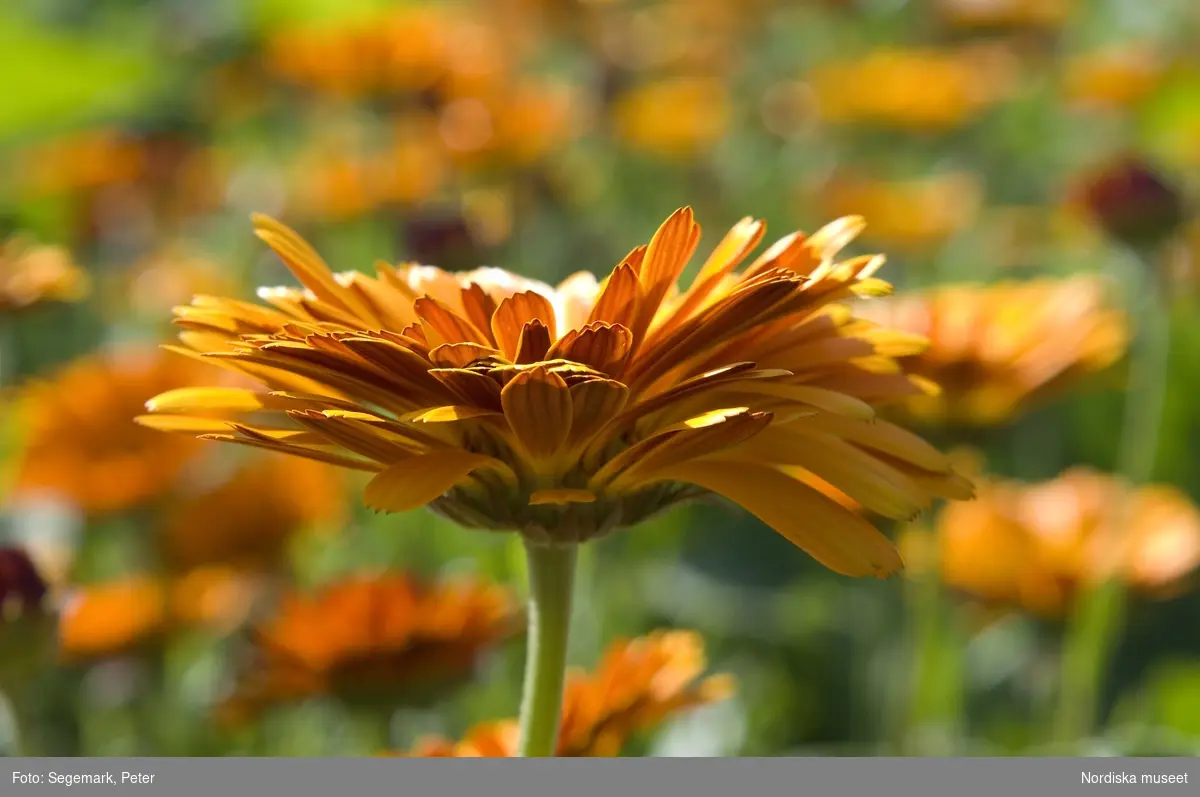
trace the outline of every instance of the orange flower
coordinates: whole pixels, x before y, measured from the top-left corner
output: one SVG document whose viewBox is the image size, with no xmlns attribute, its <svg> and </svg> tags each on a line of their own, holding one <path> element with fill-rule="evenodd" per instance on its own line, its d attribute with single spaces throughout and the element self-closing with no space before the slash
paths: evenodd
<svg viewBox="0 0 1200 797">
<path fill-rule="evenodd" d="M 832 123 L 862 123 L 907 129 L 937 131 L 957 128 L 971 121 L 1001 97 L 1008 84 L 1007 70 L 999 68 L 1004 65 L 975 57 L 985 51 L 912 50 L 882 49 L 852 60 L 823 65 L 815 69 L 810 77 L 821 116 Z"/>
<path fill-rule="evenodd" d="M 1124 355 L 1130 334 L 1124 313 L 1106 305 L 1106 283 L 1089 275 L 1065 279 L 1044 279 L 989 285 L 951 285 L 893 298 L 864 307 L 861 312 L 869 319 L 931 339 L 927 350 L 901 358 L 907 368 L 941 386 L 941 394 L 921 397 L 904 404 L 907 411 L 922 420 L 977 425 L 997 424 L 1111 366 Z"/>
<path fill-rule="evenodd" d="M 136 263 L 119 281 L 120 296 L 110 303 L 144 317 L 162 317 L 171 307 L 189 302 L 196 295 L 220 294 L 231 290 L 236 283 L 232 275 L 223 271 L 216 262 L 188 251 L 179 244 L 167 246 Z"/>
<path fill-rule="evenodd" d="M 462 582 L 424 584 L 405 574 L 352 578 L 325 588 L 315 595 L 287 594 L 274 616 L 256 629 L 255 659 L 222 711 L 227 720 L 243 721 L 276 704 L 331 694 L 346 700 L 417 699 L 438 686 L 466 675 L 481 655 L 520 629 L 515 601 L 505 590 L 491 585 Z"/>
<path fill-rule="evenodd" d="M 78 589 L 65 603 L 59 618 L 59 652 L 64 660 L 76 663 L 136 654 L 157 644 L 167 633 L 180 628 L 203 628 L 226 632 L 245 617 L 255 595 L 254 584 L 225 570 L 197 570 L 173 581 L 164 581 L 147 576 L 136 576 Z"/>
<path fill-rule="evenodd" d="M 345 486 L 337 471 L 326 465 L 312 461 L 267 454 L 235 470 L 221 483 L 180 497 L 167 507 L 162 540 L 166 559 L 173 567 L 186 570 L 204 565 L 225 564 L 248 570 L 269 570 L 279 564 L 293 535 L 311 528 L 337 528 L 345 513 Z"/>
<path fill-rule="evenodd" d="M 27 190 L 38 195 L 59 195 L 85 191 L 137 180 L 144 174 L 146 167 L 143 150 L 138 142 L 117 130 L 97 129 L 64 136 L 41 143 L 22 152 L 16 160 L 18 181 Z"/>
<path fill-rule="evenodd" d="M 733 694 L 735 683 L 731 675 L 702 677 L 706 666 L 703 642 L 697 634 L 687 631 L 659 631 L 642 638 L 614 641 L 593 675 L 577 672 L 569 673 L 564 693 L 562 718 L 556 755 L 560 757 L 618 757 L 626 741 L 635 734 L 653 729 L 671 716 L 690 708 L 722 700 Z M 519 732 L 517 720 L 482 723 L 471 729 L 461 743 L 432 737 L 418 742 L 411 755 L 419 757 L 509 757 L 516 756 Z"/>
<path fill-rule="evenodd" d="M 690 157 L 719 140 L 725 133 L 729 114 L 724 85 L 719 79 L 702 77 L 677 77 L 648 82 L 625 92 L 616 99 L 612 112 L 616 135 L 627 145 L 660 155 Z"/>
<path fill-rule="evenodd" d="M 37 246 L 19 238 L 9 238 L 0 249 L 0 315 L 28 308 L 41 302 L 56 301 L 77 301 L 87 294 L 91 279 L 72 260 L 70 254 L 63 248 L 51 246 Z"/>
<path fill-rule="evenodd" d="M 127 349 L 119 352 L 92 356 L 75 361 L 49 380 L 31 385 L 22 396 L 27 430 L 16 473 L 15 494 L 51 492 L 89 514 L 100 514 L 126 509 L 164 494 L 171 488 L 200 447 L 188 437 L 168 437 L 139 426 L 131 421 L 148 393 L 208 382 L 222 373 L 190 359 L 156 349 Z M 218 422 L 214 429 L 226 427 Z"/>
<path fill-rule="evenodd" d="M 842 219 L 809 237 L 796 233 L 780 241 L 740 273 L 734 271 L 764 236 L 763 223 L 745 218 L 724 238 L 687 291 L 674 286 L 700 239 L 690 208 L 668 218 L 647 247 L 636 247 L 605 282 L 580 272 L 555 288 L 493 268 L 458 275 L 423 266 L 380 266 L 377 279 L 358 272 L 336 276 L 298 235 L 276 222 L 258 217 L 258 231 L 309 289 L 272 289 L 260 293 L 274 308 L 208 298 L 178 311 L 184 340 L 199 356 L 263 379 L 267 392 L 227 389 L 175 391 L 149 400 L 142 424 L 290 453 L 376 474 L 364 492 L 367 506 L 392 513 L 427 505 L 467 527 L 519 532 L 534 540 L 585 541 L 711 491 L 740 503 L 826 565 L 843 574 L 885 576 L 902 566 L 893 545 L 868 522 L 805 485 L 796 475 L 807 470 L 890 519 L 911 517 L 938 496 L 968 497 L 971 488 L 928 443 L 874 417 L 872 406 L 918 394 L 927 386 L 898 369 L 891 355 L 911 352 L 920 341 L 858 321 L 839 302 L 889 289 L 872 276 L 882 258 L 834 259 L 863 226 L 860 219 Z M 259 426 L 253 416 L 270 413 L 295 427 Z M 213 412 L 234 424 L 230 432 L 212 432 Z"/>
<path fill-rule="evenodd" d="M 1157 88 L 1166 68 L 1156 49 L 1149 47 L 1124 47 L 1090 53 L 1075 57 L 1067 65 L 1063 91 L 1067 101 L 1087 107 L 1118 110 L 1127 109 L 1140 101 Z"/>
<path fill-rule="evenodd" d="M 948 173 L 915 180 L 888 182 L 846 176 L 833 178 L 820 190 L 820 200 L 825 213 L 834 216 L 846 215 L 853 209 L 872 219 L 871 237 L 885 245 L 908 249 L 918 249 L 937 245 L 974 222 L 982 205 L 982 188 L 977 176 L 967 173 Z"/>
<path fill-rule="evenodd" d="M 1156 485 L 1132 491 L 1114 477 L 1077 467 L 1050 481 L 1033 485 L 999 480 L 982 485 L 977 501 L 946 507 L 935 524 L 942 577 L 946 584 L 991 604 L 1020 607 L 1046 617 L 1060 617 L 1067 611 L 1081 587 L 1100 582 L 1116 560 L 1116 572 L 1130 588 L 1152 595 L 1169 594 L 1183 585 L 1200 564 L 1200 512 L 1178 489 Z"/>
</svg>

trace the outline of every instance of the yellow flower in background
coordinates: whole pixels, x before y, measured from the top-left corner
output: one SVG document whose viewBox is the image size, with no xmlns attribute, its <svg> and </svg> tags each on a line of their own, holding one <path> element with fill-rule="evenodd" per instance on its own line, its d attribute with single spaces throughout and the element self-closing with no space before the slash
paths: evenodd
<svg viewBox="0 0 1200 797">
<path fill-rule="evenodd" d="M 720 140 L 725 133 L 730 113 L 723 80 L 707 77 L 672 77 L 644 83 L 630 89 L 618 96 L 612 109 L 612 123 L 617 137 L 628 146 L 662 156 L 689 157 Z"/>
<path fill-rule="evenodd" d="M 330 694 L 351 701 L 379 702 L 395 696 L 420 702 L 435 687 L 468 676 L 481 656 L 521 630 L 520 610 L 513 596 L 498 586 L 468 581 L 449 581 L 427 584 L 403 574 L 357 577 L 335 583 L 314 594 L 287 593 L 274 614 L 256 628 L 253 661 L 220 711 L 225 721 L 242 722 L 275 705 Z"/>
<path fill-rule="evenodd" d="M 922 421 L 972 425 L 995 425 L 1058 395 L 1113 365 L 1125 355 L 1130 333 L 1125 312 L 1110 305 L 1106 281 L 1087 275 L 1063 279 L 1049 278 L 981 285 L 946 285 L 899 296 L 862 307 L 862 314 L 879 323 L 929 338 L 928 350 L 902 358 L 905 367 L 941 386 L 941 393 L 907 401 L 904 410 Z"/>
<path fill-rule="evenodd" d="M 1131 491 L 1118 478 L 1083 468 L 1075 468 L 1050 481 L 1032 484 L 999 480 L 981 481 L 977 501 L 948 506 L 936 520 L 934 542 L 939 553 L 941 577 L 946 584 L 990 605 L 1019 608 L 1054 619 L 1067 613 L 1080 590 L 1103 580 L 1109 558 L 1116 558 L 1118 576 L 1132 589 L 1151 596 L 1169 595 L 1187 586 L 1187 580 L 1200 564 L 1200 512 L 1179 489 L 1156 484 Z M 1127 511 L 1124 521 L 1117 513 Z"/>
<path fill-rule="evenodd" d="M 208 565 L 229 565 L 241 570 L 266 571 L 279 566 L 286 554 L 288 545 L 296 534 L 310 530 L 337 530 L 346 516 L 345 484 L 336 468 L 313 461 L 265 453 L 230 471 L 222 482 L 182 493 L 167 505 L 162 523 L 161 543 L 167 564 L 180 571 Z"/>
<path fill-rule="evenodd" d="M 224 376 L 223 372 L 189 358 L 155 349 L 127 349 L 80 358 L 47 379 L 28 385 L 18 402 L 25 430 L 22 450 L 18 453 L 13 498 L 46 494 L 70 503 L 91 516 L 130 508 L 163 495 L 172 489 L 184 468 L 201 448 L 195 440 L 180 436 L 172 439 L 135 424 L 130 417 L 142 408 L 146 394 L 198 384 L 208 384 Z"/>
<path fill-rule="evenodd" d="M 1167 68 L 1157 50 L 1150 46 L 1127 46 L 1078 55 L 1067 62 L 1063 83 L 1063 95 L 1067 102 L 1090 108 L 1126 111 L 1151 94 L 1160 84 Z"/>
<path fill-rule="evenodd" d="M 824 214 L 835 217 L 847 215 L 855 209 L 871 220 L 870 237 L 882 244 L 903 249 L 920 249 L 937 245 L 975 222 L 982 205 L 982 188 L 978 176 L 968 173 L 946 173 L 918 179 L 888 182 L 853 176 L 835 176 L 819 189 L 818 198 Z"/>
<path fill-rule="evenodd" d="M 255 582 L 225 569 L 197 569 L 170 581 L 148 576 L 133 576 L 78 588 L 67 597 L 59 616 L 58 639 L 61 659 L 70 663 L 81 663 L 138 654 L 161 642 L 165 635 L 182 628 L 227 633 L 245 619 L 258 594 Z"/>
<path fill-rule="evenodd" d="M 643 637 L 613 641 L 593 674 L 578 671 L 567 674 L 556 756 L 563 757 L 618 757 L 626 741 L 635 734 L 649 731 L 687 709 L 723 700 L 734 694 L 735 682 L 731 675 L 704 676 L 706 660 L 702 638 L 692 631 L 659 631 Z M 517 753 L 519 729 L 516 719 L 476 724 L 459 743 L 432 737 L 419 741 L 410 755 L 418 757 L 514 757 Z"/>
<path fill-rule="evenodd" d="M 957 128 L 972 121 L 984 110 L 1000 99 L 1009 84 L 1010 76 L 1004 64 L 983 56 L 995 55 L 993 50 L 881 49 L 853 59 L 821 65 L 812 70 L 809 79 L 816 96 L 819 115 L 828 122 L 839 124 L 866 124 L 925 131 L 943 131 Z"/>
<path fill-rule="evenodd" d="M 76 301 L 86 296 L 90 288 L 90 279 L 87 273 L 78 267 L 67 250 L 55 246 L 35 245 L 25 239 L 14 237 L 5 241 L 0 251 L 0 315 L 31 307 L 42 302 L 67 302 Z"/>
<path fill-rule="evenodd" d="M 938 0 L 937 9 L 939 16 L 944 23 L 956 28 L 971 30 L 988 29 L 1056 29 L 1068 22 L 1075 7 L 1075 0 Z"/>
<path fill-rule="evenodd" d="M 662 225 L 647 246 L 636 247 L 603 282 L 583 271 L 554 288 L 495 268 L 454 275 L 429 266 L 379 266 L 376 278 L 357 272 L 334 275 L 311 247 L 280 223 L 258 216 L 256 229 L 306 287 L 262 289 L 263 305 L 205 297 L 178 311 L 185 351 L 263 381 L 264 391 L 224 388 L 172 390 L 149 400 L 141 423 L 154 428 L 284 452 L 375 474 L 363 496 L 369 508 L 398 513 L 426 505 L 464 526 L 516 532 L 538 541 L 578 542 L 634 525 L 678 502 L 715 492 L 741 505 L 830 568 L 851 576 L 886 576 L 902 566 L 894 546 L 869 523 L 798 478 L 810 472 L 888 518 L 910 518 L 940 496 L 969 498 L 972 488 L 934 448 L 898 427 L 876 418 L 872 407 L 928 391 L 928 382 L 905 374 L 893 357 L 923 350 L 924 340 L 859 321 L 842 302 L 889 289 L 874 276 L 882 257 L 835 258 L 864 226 L 858 218 L 841 219 L 810 236 L 790 234 L 737 272 L 766 233 L 763 223 L 746 218 L 727 233 L 686 290 L 675 284 L 698 244 L 700 231 L 690 209 L 681 209 Z"/>
</svg>

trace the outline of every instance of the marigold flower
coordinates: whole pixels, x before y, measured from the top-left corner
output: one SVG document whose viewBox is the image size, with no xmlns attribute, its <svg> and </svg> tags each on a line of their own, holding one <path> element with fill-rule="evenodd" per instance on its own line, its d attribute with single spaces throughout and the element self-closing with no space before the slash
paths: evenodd
<svg viewBox="0 0 1200 797">
<path fill-rule="evenodd" d="M 417 700 L 437 686 L 467 675 L 483 653 L 521 630 L 520 612 L 512 595 L 497 586 L 460 581 L 425 584 L 406 574 L 354 578 L 333 584 L 312 595 L 296 593 L 286 595 L 275 614 L 256 629 L 253 659 L 230 699 L 221 707 L 224 718 L 240 722 L 274 705 L 328 694 L 352 701 L 375 701 L 395 697 Z"/>
<path fill-rule="evenodd" d="M 24 239 L 14 237 L 7 240 L 0 249 L 0 315 L 24 309 L 40 303 L 56 301 L 68 302 L 83 299 L 90 287 L 90 279 L 87 273 L 79 268 L 65 249 L 53 246 L 37 246 Z"/>
<path fill-rule="evenodd" d="M 908 129 L 936 131 L 954 129 L 973 120 L 979 113 L 997 100 L 1007 85 L 1007 75 L 970 57 L 971 52 L 883 49 L 849 61 L 825 64 L 813 70 L 809 79 L 816 94 L 819 114 L 827 120 L 835 123 L 863 123 Z"/>
<path fill-rule="evenodd" d="M 907 369 L 942 386 L 940 395 L 922 396 L 906 403 L 904 409 L 921 420 L 970 425 L 997 424 L 1113 365 L 1125 354 L 1129 338 L 1128 322 L 1123 312 L 1106 305 L 1106 284 L 1098 278 L 1079 276 L 1071 278 L 1003 282 L 991 285 L 946 285 L 889 299 L 862 309 L 864 315 L 882 324 L 930 338 L 930 345 L 926 351 L 901 358 Z"/>
<path fill-rule="evenodd" d="M 171 439 L 133 423 L 130 419 L 142 406 L 146 393 L 197 384 L 210 384 L 223 373 L 190 359 L 158 350 L 129 349 L 78 359 L 47 380 L 28 386 L 20 402 L 26 415 L 26 437 L 16 469 L 14 494 L 48 492 L 66 500 L 90 515 L 122 510 L 159 496 L 170 489 L 199 448 L 195 441 L 182 436 Z"/>
<path fill-rule="evenodd" d="M 177 311 L 186 348 L 205 361 L 219 363 L 265 382 L 266 391 L 221 388 L 172 391 L 149 400 L 143 425 L 290 453 L 376 474 L 365 490 L 365 504 L 382 512 L 404 512 L 424 505 L 468 527 L 520 532 L 533 541 L 578 542 L 636 524 L 682 500 L 716 492 L 742 505 L 823 563 L 843 574 L 887 576 L 902 565 L 893 545 L 865 520 L 805 485 L 796 475 L 809 471 L 889 519 L 911 517 L 939 496 L 969 498 L 971 487 L 934 448 L 896 426 L 874 418 L 873 406 L 923 393 L 929 385 L 902 372 L 893 356 L 921 351 L 923 341 L 862 322 L 837 302 L 888 290 L 874 275 L 882 257 L 834 258 L 864 225 L 858 218 L 841 219 L 809 237 L 797 232 L 779 241 L 740 273 L 734 271 L 764 236 L 763 223 L 747 218 L 732 228 L 686 291 L 674 285 L 698 243 L 699 229 L 689 208 L 674 212 L 646 246 L 636 247 L 603 283 L 584 271 L 553 287 L 494 268 L 453 275 L 432 267 L 380 265 L 375 278 L 359 273 L 335 275 L 299 236 L 274 220 L 256 218 L 257 230 L 307 288 L 261 290 L 268 307 L 206 296 Z M 213 430 L 214 412 L 227 419 L 227 430 Z M 263 426 L 257 413 L 285 421 Z"/>
<path fill-rule="evenodd" d="M 1068 62 L 1064 79 L 1063 93 L 1068 101 L 1087 107 L 1125 110 L 1136 104 L 1157 88 L 1165 72 L 1165 66 L 1157 49 L 1150 47 L 1123 47 L 1118 49 L 1108 49 L 1077 56 Z"/>
<path fill-rule="evenodd" d="M 613 122 L 617 136 L 631 147 L 669 156 L 688 156 L 720 139 L 725 134 L 729 113 L 724 84 L 719 79 L 700 77 L 678 77 L 650 82 L 633 88 L 617 97 L 613 109 Z"/>
<path fill-rule="evenodd" d="M 197 570 L 173 580 L 164 580 L 148 576 L 133 576 L 77 589 L 64 603 L 59 619 L 59 645 L 61 657 L 67 662 L 80 663 L 137 654 L 158 644 L 167 633 L 180 628 L 201 628 L 226 632 L 243 620 L 256 594 L 254 583 L 228 570 L 215 568 Z"/>
<path fill-rule="evenodd" d="M 658 631 L 642 638 L 617 640 L 611 645 L 593 675 L 578 671 L 569 674 L 564 692 L 562 718 L 556 755 L 560 757 L 618 757 L 625 743 L 633 734 L 650 730 L 674 715 L 691 708 L 725 699 L 733 693 L 736 683 L 731 675 L 703 676 L 706 664 L 703 641 L 696 633 L 688 631 Z M 420 757 L 516 757 L 519 731 L 516 719 L 476 724 L 460 743 L 433 737 L 421 740 L 409 755 Z"/>
<path fill-rule="evenodd" d="M 1115 555 L 1118 576 L 1132 589 L 1155 597 L 1180 589 L 1200 564 L 1200 511 L 1177 489 L 1159 484 L 1131 490 L 1117 478 L 1085 468 L 1075 468 L 1048 482 L 1029 484 L 999 480 L 981 483 L 977 501 L 947 507 L 936 521 L 936 543 L 940 551 L 940 572 L 945 583 L 985 602 L 1023 609 L 1047 617 L 1062 617 L 1082 588 L 1103 581 Z"/>
<path fill-rule="evenodd" d="M 948 173 L 920 179 L 889 182 L 846 176 L 835 177 L 823 186 L 819 192 L 821 204 L 828 215 L 843 216 L 855 207 L 872 221 L 870 233 L 872 238 L 885 244 L 910 249 L 936 246 L 975 221 L 982 204 L 982 188 L 977 176 L 967 173 Z"/>
<path fill-rule="evenodd" d="M 226 565 L 249 571 L 270 570 L 279 565 L 294 534 L 313 528 L 336 528 L 345 514 L 345 484 L 333 467 L 313 461 L 265 453 L 233 471 L 219 483 L 182 495 L 169 503 L 162 525 L 162 545 L 167 563 L 180 571 L 208 565 Z"/>
</svg>

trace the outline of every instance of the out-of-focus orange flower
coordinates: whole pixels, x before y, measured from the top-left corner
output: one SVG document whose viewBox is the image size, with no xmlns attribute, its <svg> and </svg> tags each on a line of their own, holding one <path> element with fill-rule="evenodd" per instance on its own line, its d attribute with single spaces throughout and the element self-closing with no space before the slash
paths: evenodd
<svg viewBox="0 0 1200 797">
<path fill-rule="evenodd" d="M 829 122 L 870 124 L 905 129 L 941 131 L 956 128 L 971 121 L 982 111 L 1000 98 L 1009 85 L 1010 76 L 1005 65 L 990 58 L 997 51 L 918 49 L 881 49 L 851 60 L 831 63 L 814 68 L 809 80 L 815 92 L 820 115 Z"/>
<path fill-rule="evenodd" d="M 612 109 L 612 119 L 616 134 L 627 146 L 664 156 L 688 157 L 719 140 L 725 134 L 729 112 L 724 83 L 720 79 L 707 77 L 675 77 L 648 82 L 629 90 L 618 97 Z"/>
<path fill-rule="evenodd" d="M 943 22 L 954 28 L 973 30 L 986 29 L 1057 29 L 1070 19 L 1076 0 L 938 0 L 937 10 Z"/>
<path fill-rule="evenodd" d="M 14 495 L 51 493 L 91 515 L 123 510 L 161 495 L 173 487 L 181 472 L 203 444 L 186 436 L 163 435 L 132 422 L 150 395 L 222 377 L 221 371 L 181 355 L 154 349 L 132 349 L 96 355 L 75 361 L 50 379 L 27 386 L 19 402 L 27 430 L 16 470 Z"/>
<path fill-rule="evenodd" d="M 0 250 L 0 314 L 21 310 L 43 302 L 58 301 L 75 301 L 85 297 L 90 287 L 90 279 L 87 273 L 79 268 L 65 249 L 54 246 L 39 246 L 19 237 L 6 240 Z"/>
<path fill-rule="evenodd" d="M 264 61 L 269 74 L 292 83 L 328 93 L 353 96 L 384 90 L 419 89 L 430 85 L 439 78 L 445 68 L 447 21 L 439 12 L 423 7 L 402 10 L 385 17 L 331 29 L 327 26 L 284 30 L 276 33 L 266 43 Z"/>
<path fill-rule="evenodd" d="M 867 234 L 882 244 L 904 249 L 917 249 L 937 245 L 975 221 L 982 205 L 982 189 L 978 177 L 969 173 L 948 173 L 920 179 L 890 182 L 852 176 L 836 177 L 826 183 L 819 192 L 822 211 L 835 217 L 859 213 L 872 220 Z"/>
<path fill-rule="evenodd" d="M 221 295 L 236 287 L 237 281 L 234 276 L 211 260 L 188 251 L 182 245 L 169 245 L 136 263 L 117 283 L 120 293 L 110 304 L 120 307 L 122 312 L 130 311 L 142 317 L 160 317 L 176 305 L 189 303 L 195 295 Z"/>
<path fill-rule="evenodd" d="M 334 584 L 313 595 L 294 593 L 286 596 L 276 614 L 257 629 L 254 661 L 221 711 L 228 721 L 242 721 L 274 705 L 329 693 L 346 700 L 376 702 L 393 698 L 418 700 L 432 689 L 467 675 L 482 654 L 521 629 L 515 598 L 498 586 L 461 581 L 423 585 L 411 576 L 398 574 L 354 578 Z"/>
<path fill-rule="evenodd" d="M 653 3 L 631 4 L 596 4 L 596 18 L 591 30 L 595 35 L 595 45 L 608 61 L 634 73 L 706 71 L 710 73 L 728 74 L 743 50 L 748 28 L 761 18 L 754 7 L 762 4 L 748 0 L 735 4 L 719 0 L 662 0 Z"/>
<path fill-rule="evenodd" d="M 1068 102 L 1091 108 L 1120 110 L 1127 109 L 1145 98 L 1157 88 L 1166 68 L 1157 51 L 1150 47 L 1125 47 L 1084 54 L 1071 59 L 1067 64 L 1063 89 L 1064 97 Z"/>
<path fill-rule="evenodd" d="M 134 181 L 143 175 L 146 167 L 144 152 L 136 139 L 113 129 L 96 129 L 72 134 L 49 140 L 21 152 L 15 162 L 18 184 L 34 195 L 60 195 L 100 188 L 114 184 Z"/>
<path fill-rule="evenodd" d="M 249 570 L 269 570 L 276 566 L 286 552 L 286 546 L 295 533 L 314 527 L 335 528 L 345 512 L 345 490 L 339 471 L 321 463 L 267 453 L 232 472 L 221 484 L 192 493 L 170 503 L 163 523 L 162 540 L 166 559 L 173 567 L 186 570 L 204 565 L 223 564 Z"/>
<path fill-rule="evenodd" d="M 370 213 L 386 205 L 413 206 L 433 196 L 446 180 L 448 156 L 443 142 L 439 139 L 435 121 L 418 114 L 404 116 L 397 121 L 390 137 L 382 146 L 369 145 L 355 135 L 334 135 L 313 143 L 291 163 L 291 194 L 289 198 L 290 211 L 298 217 L 323 220 L 352 218 Z"/>
<path fill-rule="evenodd" d="M 939 394 L 914 397 L 903 408 L 924 421 L 971 425 L 990 425 L 1002 422 L 1113 365 L 1125 354 L 1130 333 L 1125 313 L 1108 305 L 1106 282 L 1086 274 L 1071 278 L 1003 282 L 991 285 L 948 285 L 865 304 L 860 312 L 865 318 L 930 339 L 926 350 L 901 357 L 910 371 L 940 386 Z"/>
<path fill-rule="evenodd" d="M 151 647 L 173 629 L 198 628 L 227 632 L 245 618 L 255 596 L 254 583 L 228 570 L 204 568 L 167 582 L 148 576 L 133 576 L 79 589 L 66 600 L 59 617 L 59 644 L 61 657 L 68 662 L 84 662 L 135 654 Z"/>
<path fill-rule="evenodd" d="M 476 96 L 463 96 L 451 100 L 441 110 L 438 123 L 438 133 L 447 152 L 462 166 L 469 167 L 482 164 L 519 165 L 535 161 L 567 140 L 574 131 L 576 119 L 576 98 L 566 87 L 545 83 L 524 82 Z"/>
<path fill-rule="evenodd" d="M 1114 571 L 1130 588 L 1153 596 L 1169 594 L 1183 586 L 1186 578 L 1200 566 L 1200 512 L 1184 494 L 1172 487 L 1157 485 L 1131 490 L 1117 478 L 1084 468 L 1075 468 L 1050 481 L 1033 485 L 1000 480 L 982 484 L 976 501 L 948 506 L 936 521 L 936 536 L 943 582 L 989 604 L 1021 608 L 1039 615 L 1058 618 L 1068 611 L 1080 588 L 1099 582 Z"/>
<path fill-rule="evenodd" d="M 702 677 L 707 664 L 702 640 L 694 631 L 658 631 L 642 638 L 617 640 L 610 647 L 594 673 L 570 672 L 564 692 L 562 717 L 556 755 L 563 757 L 610 757 L 619 755 L 625 742 L 635 734 L 652 729 L 680 711 L 728 698 L 734 691 L 735 683 L 731 675 Z M 472 728 L 461 743 L 432 737 L 419 742 L 410 755 L 420 757 L 505 757 L 516 756 L 519 732 L 517 720 L 482 723 Z"/>
</svg>

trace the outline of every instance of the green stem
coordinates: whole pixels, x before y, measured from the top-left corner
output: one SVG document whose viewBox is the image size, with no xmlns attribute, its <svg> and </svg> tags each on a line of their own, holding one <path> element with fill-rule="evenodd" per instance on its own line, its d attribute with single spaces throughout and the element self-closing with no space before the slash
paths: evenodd
<svg viewBox="0 0 1200 797">
<path fill-rule="evenodd" d="M 573 545 L 543 545 L 525 540 L 529 585 L 529 614 L 524 686 L 520 716 L 520 742 L 518 754 L 523 757 L 547 757 L 554 756 L 561 717 L 561 708 L 572 605 L 577 548 Z"/>
<path fill-rule="evenodd" d="M 1114 541 L 1127 530 L 1132 492 L 1152 479 L 1165 406 L 1170 349 L 1170 312 L 1157 284 L 1154 258 L 1147 253 L 1138 253 L 1141 267 L 1132 283 L 1139 331 L 1132 353 L 1117 471 L 1128 489 L 1111 516 L 1109 528 L 1099 530 Z M 1063 647 L 1059 701 L 1055 725 L 1055 740 L 1065 745 L 1089 735 L 1095 726 L 1100 694 L 1112 654 L 1118 642 L 1125 616 L 1126 596 L 1119 574 L 1109 571 L 1103 580 L 1083 594 L 1070 621 Z"/>
</svg>

